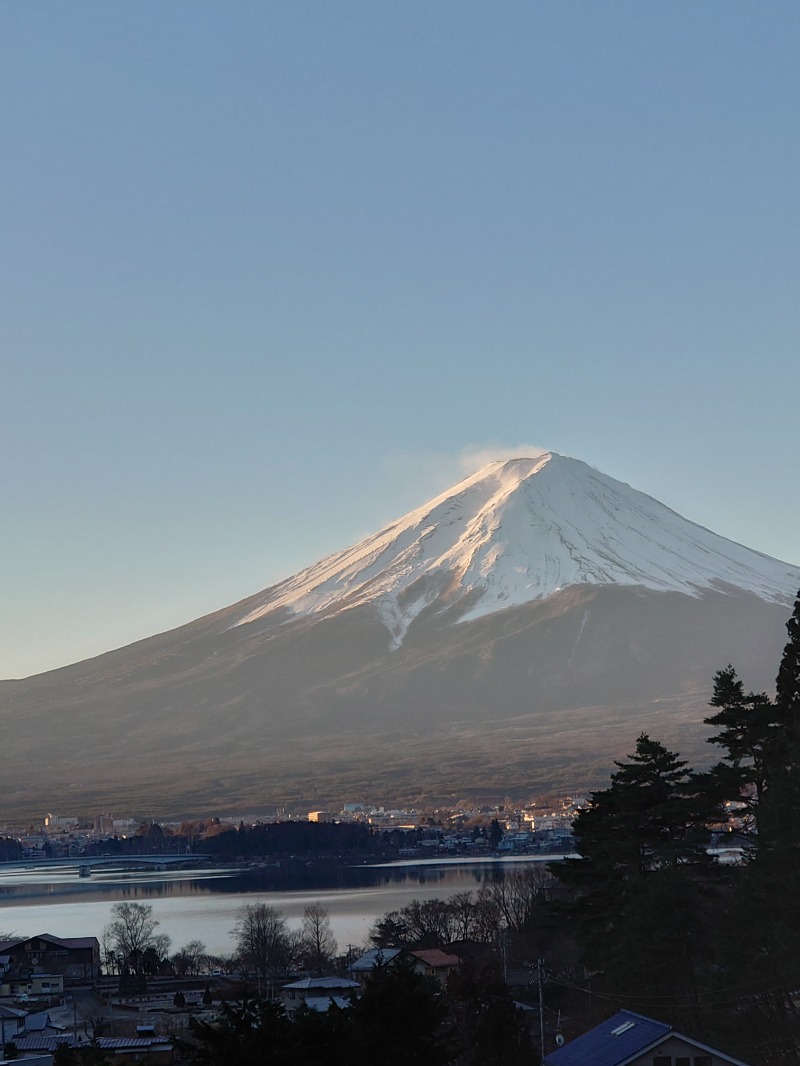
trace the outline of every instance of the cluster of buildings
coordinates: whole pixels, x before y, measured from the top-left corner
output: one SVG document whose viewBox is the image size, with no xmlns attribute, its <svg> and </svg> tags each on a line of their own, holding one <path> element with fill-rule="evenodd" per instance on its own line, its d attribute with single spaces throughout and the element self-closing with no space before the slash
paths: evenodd
<svg viewBox="0 0 800 1066">
<path fill-rule="evenodd" d="M 337 810 L 316 809 L 303 814 L 291 814 L 282 809 L 262 816 L 249 816 L 245 821 L 276 821 L 347 822 L 362 823 L 377 831 L 422 829 L 425 833 L 419 843 L 419 853 L 434 851 L 453 852 L 485 851 L 489 848 L 486 831 L 492 821 L 496 822 L 502 832 L 502 839 L 492 842 L 491 850 L 503 853 L 517 853 L 562 850 L 570 845 L 572 823 L 577 812 L 587 801 L 581 797 L 568 797 L 550 804 L 515 808 L 507 806 L 477 806 L 469 809 L 462 803 L 456 807 L 423 810 L 395 808 L 358 803 L 347 803 Z M 39 827 L 0 827 L 0 842 L 15 842 L 16 857 L 23 860 L 78 858 L 96 851 L 103 841 L 113 837 L 123 841 L 141 832 L 142 824 L 136 818 L 99 814 L 90 819 L 48 813 Z M 180 835 L 184 824 L 164 822 L 159 825 L 166 839 Z M 212 820 L 216 832 L 221 825 L 239 826 L 243 816 Z M 203 838 L 201 832 L 192 834 L 192 841 Z"/>
<path fill-rule="evenodd" d="M 0 941 L 0 1065 L 51 1066 L 60 1045 L 79 1049 L 95 1040 L 82 1018 L 79 1026 L 73 997 L 82 989 L 93 987 L 101 975 L 100 947 L 96 937 L 64 938 L 45 933 L 30 937 L 17 937 Z M 126 1063 L 140 1063 L 149 1066 L 164 1066 L 173 1062 L 174 1054 L 172 1043 L 168 1036 L 157 1034 L 150 1024 L 127 1036 L 97 1036 L 95 1044 L 122 1066 Z M 73 1009 L 66 1001 L 73 999 Z"/>
<path fill-rule="evenodd" d="M 0 837 L 17 841 L 21 849 L 18 857 L 27 860 L 39 860 L 51 858 L 72 858 L 84 854 L 87 848 L 98 841 L 113 836 L 125 836 L 134 833 L 138 823 L 133 818 L 115 818 L 106 814 L 98 815 L 91 819 L 85 819 L 74 816 L 64 816 L 48 813 L 40 826 L 15 827 L 11 826 L 0 827 Z"/>
<path fill-rule="evenodd" d="M 507 831 L 537 830 L 543 831 L 568 829 L 578 812 L 589 802 L 584 796 L 566 796 L 558 800 L 515 807 L 509 804 L 467 807 L 462 800 L 457 806 L 420 810 L 413 808 L 390 808 L 359 803 L 345 803 L 339 810 L 323 809 L 309 811 L 306 818 L 313 822 L 347 821 L 362 822 L 379 829 L 412 828 L 424 824 L 446 825 L 456 829 L 497 819 Z M 283 821 L 289 817 L 283 811 Z"/>
<path fill-rule="evenodd" d="M 454 809 L 442 808 L 429 812 L 345 806 L 341 817 L 355 820 L 360 818 L 376 829 L 422 829 L 422 837 L 416 844 L 402 849 L 402 853 L 408 857 L 428 852 L 463 853 L 478 851 L 517 854 L 566 850 L 571 846 L 572 824 L 579 810 L 586 806 L 587 799 L 577 797 L 568 797 L 546 806 L 528 806 L 517 808 L 505 806 L 466 808 L 462 805 Z M 310 820 L 319 821 L 326 812 L 309 812 Z M 496 840 L 488 831 L 494 822 L 498 828 Z M 337 816 L 327 815 L 330 821 Z"/>
</svg>

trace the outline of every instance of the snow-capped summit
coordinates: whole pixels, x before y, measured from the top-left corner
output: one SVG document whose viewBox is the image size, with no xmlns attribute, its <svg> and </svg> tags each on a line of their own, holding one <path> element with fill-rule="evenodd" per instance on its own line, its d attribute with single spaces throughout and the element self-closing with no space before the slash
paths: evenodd
<svg viewBox="0 0 800 1066">
<path fill-rule="evenodd" d="M 424 609 L 451 610 L 458 621 L 473 620 L 511 606 L 520 606 L 576 585 L 622 585 L 698 596 L 705 589 L 733 587 L 774 603 L 789 603 L 800 582 L 800 569 L 741 546 L 689 521 L 652 498 L 578 461 L 551 452 L 535 457 L 493 462 L 442 494 L 350 548 L 334 554 L 265 592 L 260 604 L 233 623 L 242 626 L 283 607 L 296 615 L 335 614 L 362 605 L 372 605 L 390 632 L 393 647 L 400 646 L 409 627 Z"/>
</svg>

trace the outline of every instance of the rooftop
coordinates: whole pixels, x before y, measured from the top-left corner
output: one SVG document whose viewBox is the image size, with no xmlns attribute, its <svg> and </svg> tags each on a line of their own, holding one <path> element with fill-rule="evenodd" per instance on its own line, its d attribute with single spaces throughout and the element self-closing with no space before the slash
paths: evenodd
<svg viewBox="0 0 800 1066">
<path fill-rule="evenodd" d="M 748 1066 L 742 1062 L 677 1032 L 669 1025 L 626 1010 L 622 1010 L 599 1025 L 547 1055 L 543 1059 L 544 1066 L 625 1066 L 638 1060 L 640 1055 L 659 1046 L 669 1037 L 673 1036 L 734 1066 Z"/>
</svg>

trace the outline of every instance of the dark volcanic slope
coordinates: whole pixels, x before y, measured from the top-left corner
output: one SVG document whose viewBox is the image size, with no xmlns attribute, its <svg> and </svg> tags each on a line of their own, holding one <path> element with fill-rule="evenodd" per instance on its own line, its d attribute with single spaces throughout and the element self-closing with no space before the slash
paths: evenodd
<svg viewBox="0 0 800 1066">
<path fill-rule="evenodd" d="M 645 728 L 695 758 L 708 757 L 701 725 L 714 671 L 733 660 L 750 688 L 771 688 L 784 640 L 788 609 L 742 592 L 707 592 L 698 598 L 628 586 L 577 586 L 545 599 L 454 625 L 423 610 L 399 647 L 391 651 L 388 631 L 369 605 L 327 616 L 288 619 L 282 612 L 233 629 L 229 628 L 260 596 L 173 631 L 70 667 L 0 686 L 4 803 L 8 814 L 47 808 L 88 812 L 101 808 L 161 813 L 275 803 L 460 797 L 472 793 L 530 793 L 552 787 L 578 787 L 605 779 L 611 759 L 631 750 L 637 733 Z"/>
</svg>

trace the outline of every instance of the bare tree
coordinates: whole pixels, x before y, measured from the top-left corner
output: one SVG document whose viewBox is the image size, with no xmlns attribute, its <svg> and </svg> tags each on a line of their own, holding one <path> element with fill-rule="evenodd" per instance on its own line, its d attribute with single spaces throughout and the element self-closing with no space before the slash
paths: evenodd
<svg viewBox="0 0 800 1066">
<path fill-rule="evenodd" d="M 138 973 L 142 971 L 142 962 L 146 953 L 162 960 L 168 952 L 171 939 L 165 934 L 157 934 L 155 931 L 159 923 L 153 916 L 153 906 L 137 903 L 123 902 L 114 904 L 111 909 L 112 921 L 104 928 L 103 935 L 104 949 L 113 953 L 122 968 L 129 968 Z"/>
<path fill-rule="evenodd" d="M 497 909 L 504 925 L 511 931 L 519 931 L 533 919 L 540 904 L 550 898 L 556 883 L 553 875 L 539 864 L 529 868 L 514 871 L 505 875 L 501 880 L 484 882 L 479 892 L 479 898 L 486 902 L 491 902 Z"/>
<path fill-rule="evenodd" d="M 173 965 L 178 976 L 195 975 L 199 973 L 204 966 L 207 958 L 207 947 L 201 940 L 192 940 L 182 947 L 171 959 Z"/>
<path fill-rule="evenodd" d="M 267 977 L 271 971 L 287 967 L 292 959 L 292 942 L 285 919 L 276 909 L 265 904 L 249 904 L 239 909 L 232 933 L 236 940 L 237 952 L 253 969 L 259 977 Z"/>
<path fill-rule="evenodd" d="M 337 942 L 332 932 L 328 912 L 318 901 L 305 908 L 300 935 L 301 952 L 309 967 L 322 972 L 330 969 L 338 949 Z"/>
<path fill-rule="evenodd" d="M 479 892 L 474 911 L 474 921 L 472 938 L 479 942 L 497 947 L 501 944 L 503 930 L 502 917 L 498 908 L 494 902 Z"/>
<path fill-rule="evenodd" d="M 467 891 L 452 895 L 447 902 L 451 912 L 450 916 L 452 936 L 452 940 L 464 940 L 475 939 L 477 923 L 476 918 L 476 904 L 472 891 Z"/>
<path fill-rule="evenodd" d="M 432 899 L 424 901 L 414 900 L 403 909 L 408 925 L 412 942 L 417 946 L 423 948 L 440 947 L 454 939 L 455 926 L 454 917 L 449 901 Z"/>
<path fill-rule="evenodd" d="M 101 933 L 100 942 L 100 952 L 102 965 L 106 974 L 112 974 L 117 971 L 118 961 L 115 942 L 108 926 L 106 926 Z"/>
</svg>

